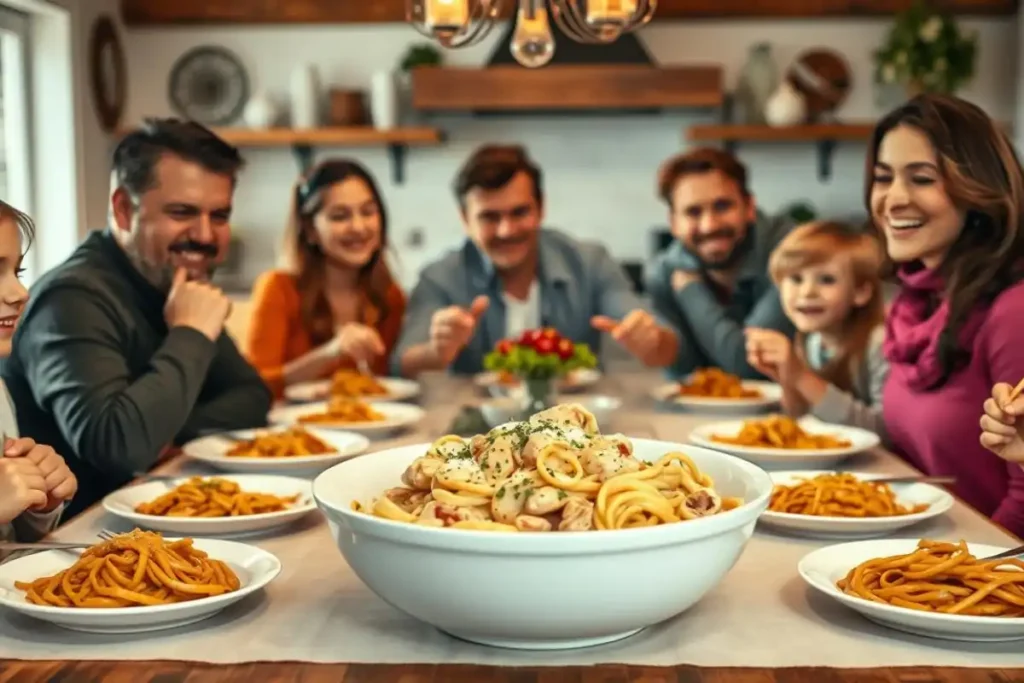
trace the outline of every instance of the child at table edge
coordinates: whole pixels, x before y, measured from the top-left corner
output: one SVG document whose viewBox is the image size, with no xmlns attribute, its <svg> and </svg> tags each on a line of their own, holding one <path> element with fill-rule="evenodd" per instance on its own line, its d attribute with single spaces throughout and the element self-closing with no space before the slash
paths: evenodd
<svg viewBox="0 0 1024 683">
<path fill-rule="evenodd" d="M 0 460 L 0 541 L 30 542 L 40 539 L 57 526 L 66 503 L 77 491 L 77 482 L 64 460 L 51 447 L 37 444 L 30 438 L 19 438 L 16 410 L 4 383 L 0 380 L 0 434 L 2 438 Z M 26 250 L 34 234 L 34 225 L 27 215 L 0 200 L 0 324 L 0 358 L 9 355 L 17 321 L 28 298 L 28 293 L 21 281 L 23 244 Z M 0 552 L 0 561 L 10 559 L 14 554 Z"/>
</svg>

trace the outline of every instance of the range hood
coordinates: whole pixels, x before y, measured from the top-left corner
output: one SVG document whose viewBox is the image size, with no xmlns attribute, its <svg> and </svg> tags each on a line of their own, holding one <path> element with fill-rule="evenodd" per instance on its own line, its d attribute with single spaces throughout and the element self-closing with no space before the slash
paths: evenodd
<svg viewBox="0 0 1024 683">
<path fill-rule="evenodd" d="M 516 24 L 509 20 L 503 36 L 483 68 L 438 67 L 417 68 L 412 71 L 413 108 L 426 112 L 457 112 L 516 115 L 563 113 L 635 114 L 655 112 L 670 108 L 716 108 L 722 105 L 724 97 L 723 75 L 721 65 L 658 66 L 636 33 L 627 33 L 611 44 L 581 44 L 564 35 L 552 21 L 556 44 L 554 55 L 549 63 L 539 68 L 527 68 L 517 63 L 509 50 Z"/>
</svg>

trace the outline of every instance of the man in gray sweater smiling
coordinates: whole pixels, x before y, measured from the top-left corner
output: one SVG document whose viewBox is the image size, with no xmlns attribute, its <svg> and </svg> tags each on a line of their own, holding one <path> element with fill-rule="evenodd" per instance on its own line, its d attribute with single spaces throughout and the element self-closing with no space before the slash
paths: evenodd
<svg viewBox="0 0 1024 683">
<path fill-rule="evenodd" d="M 662 166 L 659 176 L 659 194 L 668 206 L 672 234 L 677 240 L 662 252 L 647 269 L 646 285 L 658 316 L 679 333 L 680 347 L 674 363 L 667 370 L 677 379 L 701 367 L 716 367 L 748 379 L 763 377 L 747 363 L 744 329 L 748 327 L 775 329 L 791 336 L 794 331 L 782 308 L 777 289 L 769 277 L 767 265 L 772 250 L 793 226 L 785 221 L 771 221 L 758 210 L 747 184 L 747 170 L 733 155 L 718 149 L 700 148 L 672 158 Z"/>
<path fill-rule="evenodd" d="M 79 483 L 79 491 L 65 515 L 70 517 L 157 463 L 166 449 L 209 431 L 264 426 L 272 395 L 254 369 L 243 358 L 223 328 L 231 306 L 223 292 L 209 283 L 211 272 L 223 258 L 229 242 L 233 190 L 242 162 L 237 150 L 200 125 L 171 119 L 150 121 L 122 140 L 113 154 L 117 185 L 111 197 L 112 225 L 91 234 L 65 262 L 44 275 L 33 288 L 13 341 L 13 352 L 1 372 L 15 404 L 21 434 L 50 444 L 66 458 Z"/>
</svg>

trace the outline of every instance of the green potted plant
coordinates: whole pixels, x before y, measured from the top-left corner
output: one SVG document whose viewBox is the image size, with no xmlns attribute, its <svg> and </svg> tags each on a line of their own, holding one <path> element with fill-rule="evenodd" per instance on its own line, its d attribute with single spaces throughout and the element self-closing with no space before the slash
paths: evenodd
<svg viewBox="0 0 1024 683">
<path fill-rule="evenodd" d="M 443 62 L 443 57 L 439 49 L 430 43 L 417 43 L 409 46 L 403 55 L 398 65 L 397 84 L 402 115 L 409 124 L 415 123 L 416 115 L 412 100 L 412 70 L 419 68 L 427 68 L 440 66 Z"/>
<path fill-rule="evenodd" d="M 504 378 L 518 381 L 523 386 L 523 418 L 555 405 L 556 382 L 574 370 L 595 368 L 598 360 L 587 344 L 573 342 L 552 328 L 526 330 L 517 340 L 504 339 L 484 358 L 484 365 L 487 370 L 495 372 Z"/>
<path fill-rule="evenodd" d="M 883 44 L 874 54 L 875 82 L 882 85 L 903 85 L 909 97 L 923 92 L 954 93 L 974 77 L 977 48 L 977 36 L 960 30 L 955 20 L 931 7 L 923 0 L 917 0 L 912 7 L 898 15 Z"/>
<path fill-rule="evenodd" d="M 443 59 L 441 53 L 435 46 L 429 43 L 419 43 L 410 46 L 403 55 L 400 65 L 400 71 L 407 73 L 416 68 L 422 67 L 441 66 Z"/>
</svg>

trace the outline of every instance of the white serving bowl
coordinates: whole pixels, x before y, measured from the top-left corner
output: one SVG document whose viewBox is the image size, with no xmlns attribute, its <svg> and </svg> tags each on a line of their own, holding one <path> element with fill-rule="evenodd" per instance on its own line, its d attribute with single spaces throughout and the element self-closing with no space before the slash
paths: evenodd
<svg viewBox="0 0 1024 683">
<path fill-rule="evenodd" d="M 685 452 L 713 481 L 722 496 L 741 496 L 745 503 L 736 509 L 711 517 L 641 529 L 550 533 L 511 533 L 433 528 L 387 520 L 351 510 L 353 499 L 366 503 L 399 484 L 403 470 L 430 447 L 427 443 L 386 450 L 339 464 L 321 473 L 313 483 L 314 498 L 326 516 L 338 547 L 351 568 L 372 591 L 394 607 L 461 639 L 492 646 L 537 650 L 578 648 L 615 641 L 683 613 L 714 588 L 734 565 L 752 535 L 758 516 L 766 509 L 772 489 L 771 477 L 757 466 L 730 455 L 693 446 L 633 438 L 635 456 L 651 462 L 672 451 Z"/>
<path fill-rule="evenodd" d="M 522 400 L 514 397 L 501 397 L 487 400 L 481 403 L 480 407 L 481 413 L 490 427 L 496 427 L 518 419 L 522 412 Z M 595 395 L 591 396 L 580 396 L 576 398 L 566 398 L 564 402 L 582 405 L 586 409 L 593 414 L 598 424 L 603 426 L 603 431 L 608 431 L 605 427 L 614 420 L 614 414 L 622 405 L 621 399 L 606 395 Z"/>
</svg>

